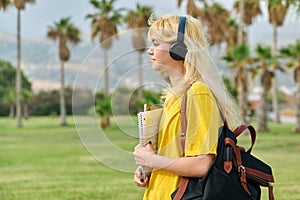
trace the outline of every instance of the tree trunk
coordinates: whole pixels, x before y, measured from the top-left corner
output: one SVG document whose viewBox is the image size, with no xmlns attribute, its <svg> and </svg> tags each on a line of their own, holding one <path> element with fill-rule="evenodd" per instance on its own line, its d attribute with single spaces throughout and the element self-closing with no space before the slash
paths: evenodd
<svg viewBox="0 0 300 200">
<path fill-rule="evenodd" d="M 109 95 L 109 77 L 108 60 L 107 49 L 104 48 L 103 51 L 104 49 L 104 93 L 105 97 L 108 97 Z M 104 119 L 105 127 L 102 128 L 104 128 L 109 126 L 110 125 L 109 114 L 108 115 L 104 117 Z"/>
<path fill-rule="evenodd" d="M 22 89 L 21 70 L 21 38 L 20 34 L 21 34 L 20 30 L 21 20 L 21 10 L 18 9 L 17 14 L 17 60 L 16 79 L 16 98 L 17 96 L 16 103 L 16 111 L 17 123 L 17 127 L 21 127 L 23 126 L 22 121 L 22 112 L 21 108 L 22 96 Z"/>
<path fill-rule="evenodd" d="M 62 126 L 67 124 L 66 118 L 66 114 L 65 99 L 65 90 L 64 92 L 65 87 L 65 83 L 64 78 L 65 80 L 64 73 L 64 61 L 61 61 L 61 82 L 60 99 L 60 110 L 61 124 Z"/>
<path fill-rule="evenodd" d="M 107 98 L 109 94 L 109 77 L 108 64 L 107 49 L 104 48 L 103 51 L 104 49 L 104 93 Z"/>
<path fill-rule="evenodd" d="M 216 46 L 216 56 L 217 66 L 219 66 L 222 60 L 221 51 L 221 43 L 217 43 Z"/>
<path fill-rule="evenodd" d="M 143 75 L 142 60 L 142 53 L 138 52 L 138 68 L 139 72 L 138 76 L 139 78 L 138 93 L 138 98 L 140 101 L 143 97 Z"/>
<path fill-rule="evenodd" d="M 24 103 L 23 106 L 24 119 L 25 118 L 27 121 L 29 119 L 28 108 L 28 103 Z"/>
<path fill-rule="evenodd" d="M 244 22 L 243 19 L 244 14 L 245 0 L 240 0 L 239 7 L 239 13 L 240 11 L 239 19 L 238 34 L 238 44 L 242 44 L 244 40 L 243 39 Z"/>
<path fill-rule="evenodd" d="M 280 116 L 279 106 L 278 97 L 278 88 L 277 84 L 276 71 L 274 71 L 273 83 L 271 84 L 273 85 L 272 92 L 272 97 L 273 95 L 272 101 L 274 116 L 274 122 L 277 123 L 281 123 Z M 272 51 L 273 57 L 275 57 L 277 53 L 277 27 L 275 23 L 273 21 L 273 44 Z"/>
<path fill-rule="evenodd" d="M 240 110 L 242 118 L 242 123 L 245 124 L 247 123 L 247 95 L 246 91 L 245 91 L 241 80 L 238 80 L 238 103 Z"/>
<path fill-rule="evenodd" d="M 263 87 L 263 91 L 261 95 L 261 103 L 259 111 L 259 120 L 258 131 L 263 132 L 268 132 L 269 130 L 267 122 L 267 94 L 268 92 L 265 86 Z"/>
<path fill-rule="evenodd" d="M 15 116 L 15 112 L 14 114 L 15 110 L 14 109 L 15 105 L 10 103 L 10 106 L 9 104 L 10 110 L 9 108 L 10 112 L 9 110 L 9 116 L 10 118 L 14 118 Z"/>
<path fill-rule="evenodd" d="M 296 99 L 296 123 L 294 129 L 293 127 L 293 132 L 296 133 L 300 133 L 300 81 L 299 83 L 300 79 L 300 73 L 297 73 L 297 77 L 298 75 L 297 80 L 298 80 L 297 84 Z"/>
</svg>

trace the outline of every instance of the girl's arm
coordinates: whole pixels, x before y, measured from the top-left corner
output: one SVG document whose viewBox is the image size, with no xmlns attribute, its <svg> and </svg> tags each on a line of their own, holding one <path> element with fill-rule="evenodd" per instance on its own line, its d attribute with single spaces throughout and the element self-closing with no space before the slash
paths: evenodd
<svg viewBox="0 0 300 200">
<path fill-rule="evenodd" d="M 158 155 L 154 154 L 154 152 L 151 147 L 151 145 L 148 145 L 145 147 L 139 145 L 135 147 L 134 155 L 137 165 L 145 166 L 157 169 L 163 169 L 170 172 L 177 174 L 180 176 L 193 177 L 203 177 L 206 173 L 216 156 L 212 154 L 203 155 L 192 157 L 188 157 L 172 158 Z"/>
</svg>

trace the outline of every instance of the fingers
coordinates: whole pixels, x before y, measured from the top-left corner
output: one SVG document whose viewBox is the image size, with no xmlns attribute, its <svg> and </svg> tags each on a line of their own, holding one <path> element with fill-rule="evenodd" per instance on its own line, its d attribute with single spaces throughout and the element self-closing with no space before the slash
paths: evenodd
<svg viewBox="0 0 300 200">
<path fill-rule="evenodd" d="M 153 152 L 153 149 L 151 144 L 149 144 L 151 143 L 147 144 L 145 148 L 146 148 L 148 152 Z"/>
<path fill-rule="evenodd" d="M 151 144 L 147 144 L 146 146 L 139 145 L 135 146 L 134 153 L 143 153 L 154 152 L 152 147 Z"/>
<path fill-rule="evenodd" d="M 137 145 L 136 145 L 134 149 L 135 151 L 140 147 L 142 146 L 139 144 Z"/>
<path fill-rule="evenodd" d="M 136 146 L 134 151 L 133 154 L 137 165 L 140 166 L 145 166 L 150 167 L 151 161 L 152 160 L 155 153 L 152 148 L 151 144 L 147 144 L 146 146 L 138 145 Z"/>
<path fill-rule="evenodd" d="M 148 178 L 147 176 L 144 180 L 142 174 L 142 167 L 140 166 L 136 169 L 134 177 L 134 182 L 135 182 L 137 186 L 144 187 L 146 187 L 148 184 Z"/>
<path fill-rule="evenodd" d="M 142 187 L 147 187 L 149 181 L 149 177 L 147 176 L 146 175 L 145 179 L 143 179 L 141 171 L 141 167 L 138 167 L 138 168 L 135 173 L 134 177 L 134 181 L 137 186 Z"/>
</svg>

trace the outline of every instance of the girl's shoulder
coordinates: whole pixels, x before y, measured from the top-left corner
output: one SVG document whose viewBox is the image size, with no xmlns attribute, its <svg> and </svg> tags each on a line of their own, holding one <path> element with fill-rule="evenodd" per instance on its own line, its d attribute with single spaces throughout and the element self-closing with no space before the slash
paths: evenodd
<svg viewBox="0 0 300 200">
<path fill-rule="evenodd" d="M 205 83 L 201 82 L 197 82 L 193 83 L 189 91 L 188 90 L 188 95 L 195 95 L 199 94 L 202 95 L 206 94 L 204 95 L 209 95 L 211 94 L 209 89 L 207 85 Z"/>
</svg>

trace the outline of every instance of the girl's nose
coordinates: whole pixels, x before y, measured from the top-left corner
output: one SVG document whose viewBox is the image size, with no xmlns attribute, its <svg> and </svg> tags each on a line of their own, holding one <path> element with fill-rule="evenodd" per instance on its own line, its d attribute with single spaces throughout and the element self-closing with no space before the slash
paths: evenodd
<svg viewBox="0 0 300 200">
<path fill-rule="evenodd" d="M 153 55 L 153 49 L 154 48 L 150 47 L 147 52 L 149 55 Z"/>
</svg>

